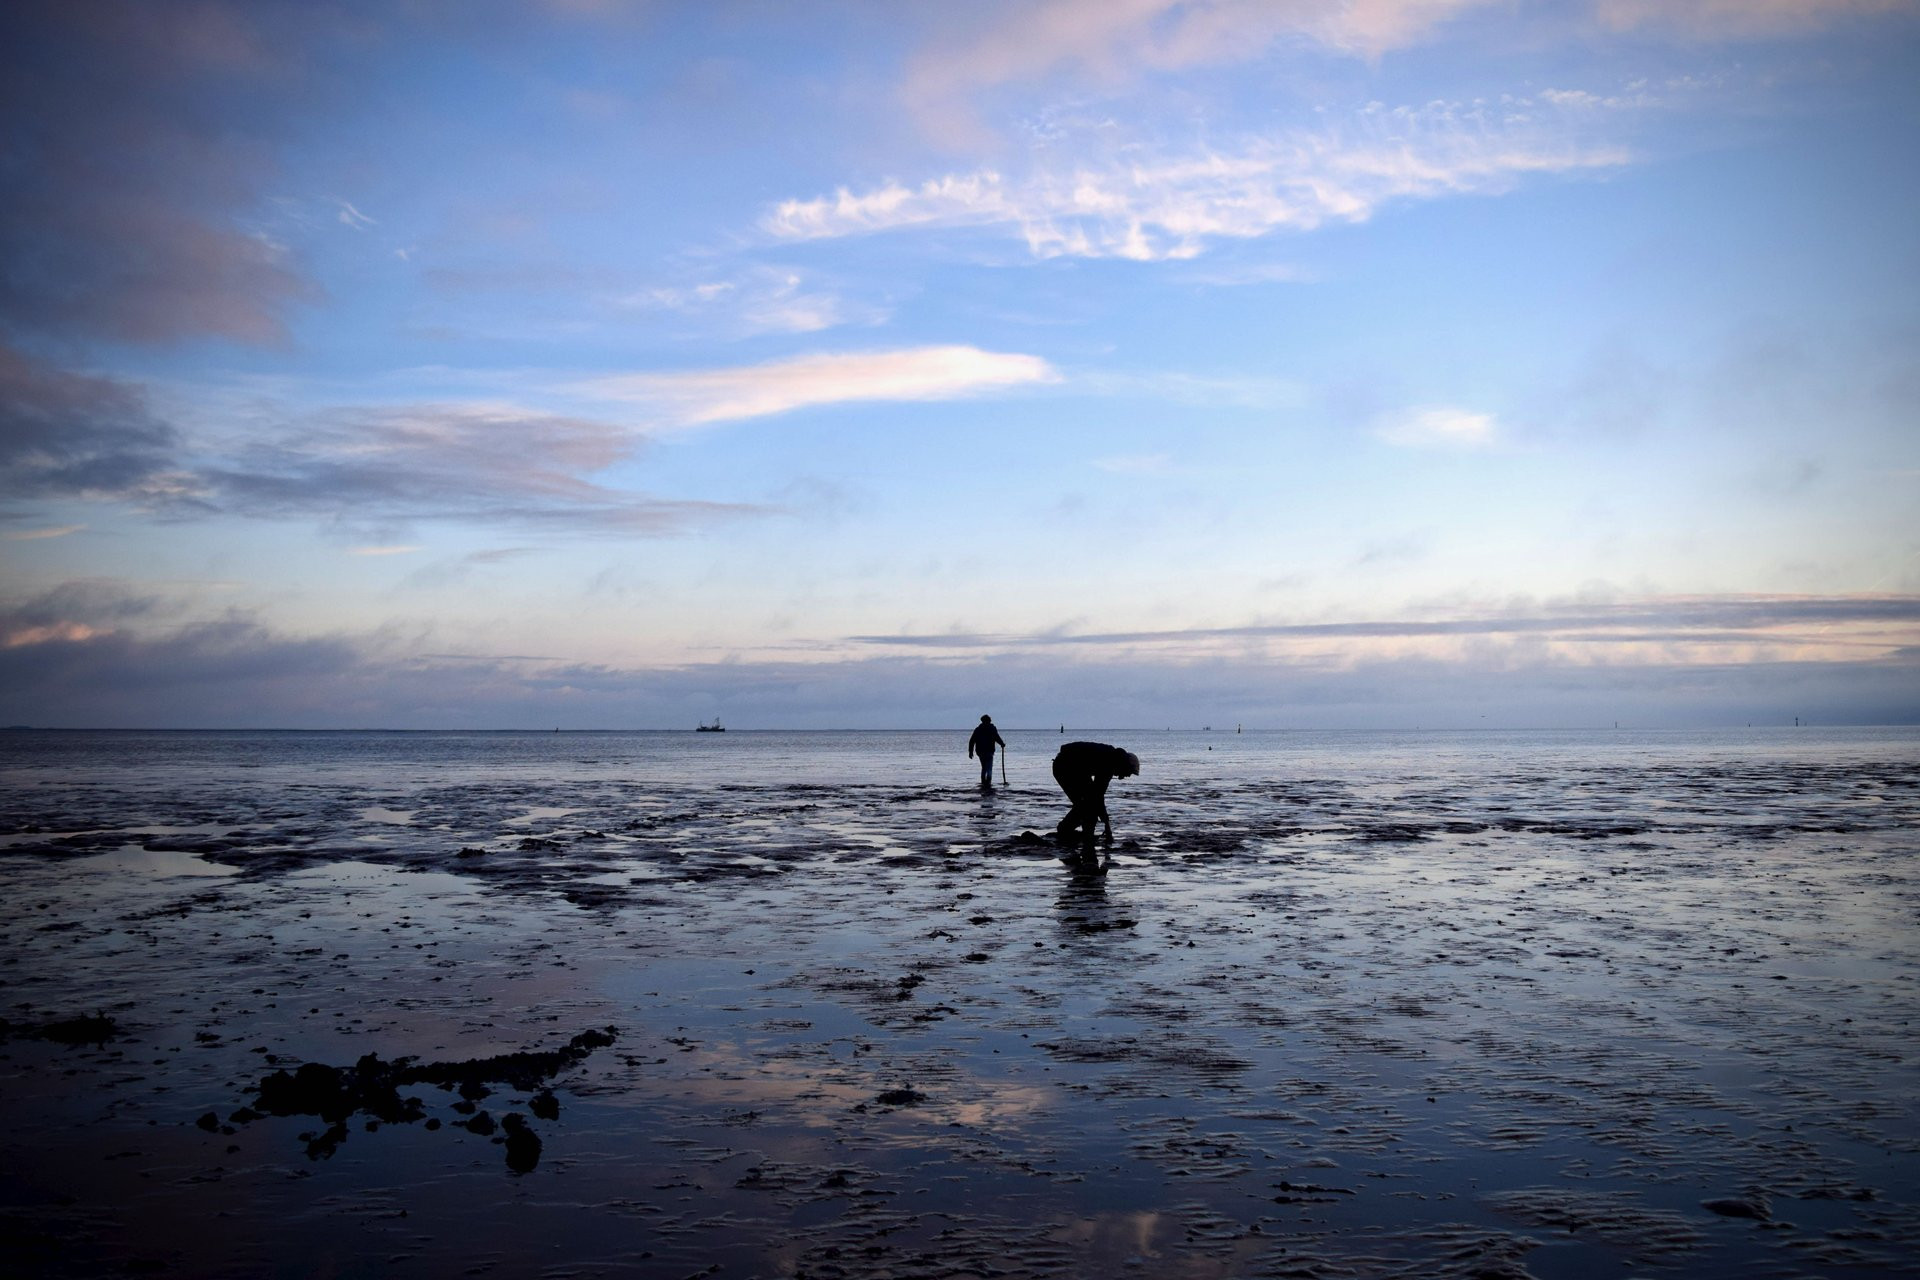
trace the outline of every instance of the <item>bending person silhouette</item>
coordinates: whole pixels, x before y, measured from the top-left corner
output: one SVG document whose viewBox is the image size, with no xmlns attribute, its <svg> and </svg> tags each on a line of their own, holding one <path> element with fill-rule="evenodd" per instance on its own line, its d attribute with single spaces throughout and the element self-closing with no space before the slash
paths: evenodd
<svg viewBox="0 0 1920 1280">
<path fill-rule="evenodd" d="M 1063 745 L 1053 760 L 1053 774 L 1071 803 L 1071 809 L 1055 829 L 1063 841 L 1078 832 L 1087 848 L 1093 844 L 1096 824 L 1104 825 L 1105 840 L 1110 844 L 1112 840 L 1111 820 L 1105 805 L 1106 790 L 1113 778 L 1137 776 L 1140 769 L 1139 757 L 1120 748 L 1101 743 L 1074 742 Z"/>
<path fill-rule="evenodd" d="M 968 744 L 968 754 L 970 758 L 977 757 L 980 763 L 981 773 L 980 785 L 982 789 L 992 789 L 992 766 L 996 747 L 1005 747 L 1004 743 L 988 715 L 982 714 L 979 724 L 973 731 Z"/>
</svg>

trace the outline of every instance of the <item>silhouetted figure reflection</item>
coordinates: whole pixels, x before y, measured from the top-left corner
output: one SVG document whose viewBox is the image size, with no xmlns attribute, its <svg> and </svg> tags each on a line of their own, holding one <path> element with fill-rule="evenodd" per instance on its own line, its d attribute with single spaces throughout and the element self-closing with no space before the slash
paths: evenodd
<svg viewBox="0 0 1920 1280">
<path fill-rule="evenodd" d="M 982 714 L 979 724 L 973 731 L 968 744 L 969 758 L 978 757 L 981 769 L 980 785 L 983 790 L 992 788 L 992 766 L 996 748 L 1006 746 L 988 715 Z"/>
<path fill-rule="evenodd" d="M 1096 824 L 1103 825 L 1106 843 L 1112 843 L 1112 826 L 1105 802 L 1106 791 L 1113 778 L 1137 776 L 1140 769 L 1139 759 L 1134 754 L 1107 744 L 1087 742 L 1074 742 L 1063 745 L 1053 760 L 1053 774 L 1071 803 L 1071 808 L 1055 830 L 1063 841 L 1079 836 L 1084 850 L 1090 854 L 1094 842 Z"/>
<path fill-rule="evenodd" d="M 1097 858 L 1084 858 L 1069 863 L 1069 875 L 1061 885 L 1056 900 L 1055 922 L 1061 945 L 1076 949 L 1083 948 L 1103 936 L 1116 940 L 1128 938 L 1137 923 L 1124 896 L 1110 896 L 1105 868 Z"/>
<path fill-rule="evenodd" d="M 1070 877 L 1062 887 L 1055 904 L 1063 925 L 1075 933 L 1102 932 L 1111 927 L 1108 917 L 1112 907 L 1107 892 L 1107 880 L 1097 860 L 1087 860 L 1072 864 Z"/>
</svg>

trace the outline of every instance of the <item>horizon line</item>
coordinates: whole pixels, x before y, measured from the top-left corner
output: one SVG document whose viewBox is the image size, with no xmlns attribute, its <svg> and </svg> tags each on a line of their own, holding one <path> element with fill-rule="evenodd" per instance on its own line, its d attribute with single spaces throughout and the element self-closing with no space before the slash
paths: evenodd
<svg viewBox="0 0 1920 1280">
<path fill-rule="evenodd" d="M 1768 729 L 1920 729 L 1920 720 L 1848 721 L 1792 720 L 1737 724 L 1637 725 L 1631 723 L 1552 725 L 1416 725 L 1393 727 L 1262 726 L 1222 728 L 1208 725 L 1147 727 L 1091 726 L 1070 732 L 1123 733 L 1206 733 L 1230 736 L 1264 733 L 1349 733 L 1354 734 L 1551 732 L 1693 732 Z M 384 733 L 388 734 L 481 733 L 542 735 L 575 734 L 700 733 L 698 728 L 660 727 L 557 727 L 545 728 L 451 726 L 406 728 L 373 726 L 319 727 L 281 726 L 79 726 L 0 724 L 0 733 Z M 975 722 L 953 726 L 898 728 L 845 726 L 825 728 L 767 726 L 722 730 L 729 733 L 962 733 L 970 730 Z M 1000 731 L 1065 736 L 1069 730 L 1047 727 L 994 725 Z"/>
</svg>

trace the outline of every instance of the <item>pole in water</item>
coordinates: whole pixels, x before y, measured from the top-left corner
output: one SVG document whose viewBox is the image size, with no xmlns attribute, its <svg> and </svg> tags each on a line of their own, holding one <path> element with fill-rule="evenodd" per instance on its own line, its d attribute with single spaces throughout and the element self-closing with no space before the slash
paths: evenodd
<svg viewBox="0 0 1920 1280">
<path fill-rule="evenodd" d="M 1004 742 L 1001 754 L 1002 774 L 1002 782 L 1003 786 L 1008 785 L 1007 778 L 1006 761 L 1007 753 Z"/>
</svg>

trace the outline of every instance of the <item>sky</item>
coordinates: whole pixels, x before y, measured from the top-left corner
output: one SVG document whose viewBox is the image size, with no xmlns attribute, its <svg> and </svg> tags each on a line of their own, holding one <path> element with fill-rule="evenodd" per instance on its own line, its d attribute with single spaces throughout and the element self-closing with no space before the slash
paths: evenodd
<svg viewBox="0 0 1920 1280">
<path fill-rule="evenodd" d="M 82 727 L 692 728 L 964 728 L 985 712 L 1007 727 L 1485 728 L 1920 723 L 1920 0 L 392 0 L 15 1 L 0 17 L 0 723 Z"/>
</svg>

